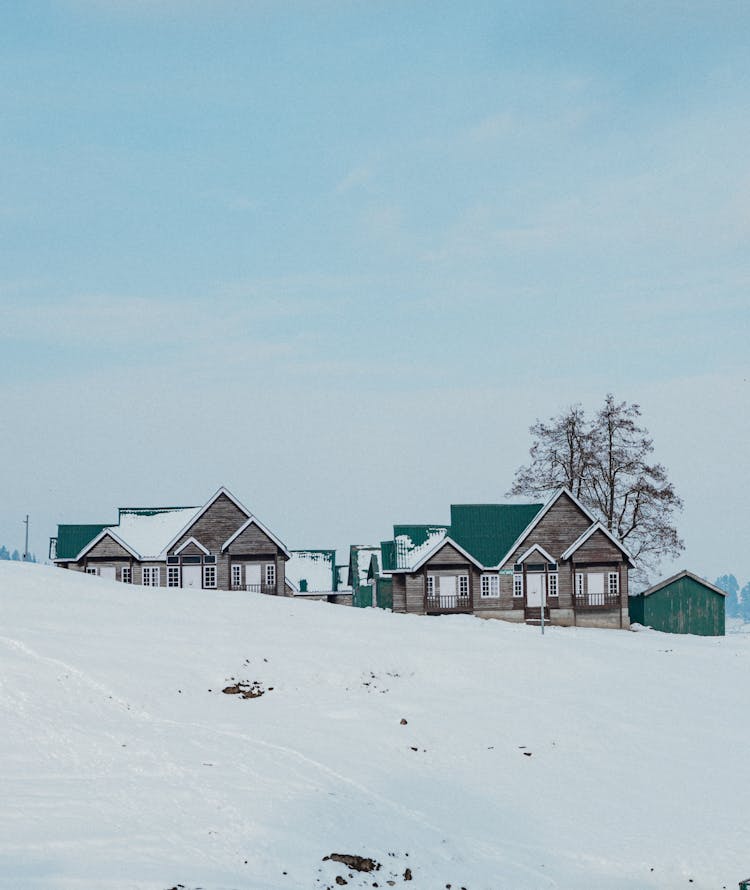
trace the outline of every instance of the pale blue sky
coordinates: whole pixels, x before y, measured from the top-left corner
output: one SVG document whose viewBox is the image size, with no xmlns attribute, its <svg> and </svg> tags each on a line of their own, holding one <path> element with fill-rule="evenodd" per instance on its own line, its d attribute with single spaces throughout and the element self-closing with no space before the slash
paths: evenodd
<svg viewBox="0 0 750 890">
<path fill-rule="evenodd" d="M 4 4 L 0 12 L 0 366 L 5 404 L 0 455 L 7 474 L 0 509 L 0 543 L 21 543 L 23 513 L 32 513 L 32 548 L 42 554 L 57 521 L 109 521 L 118 504 L 200 502 L 225 483 L 293 548 L 379 541 L 394 521 L 445 521 L 450 501 L 500 500 L 528 449 L 528 425 L 578 400 L 594 407 L 607 392 L 637 403 L 686 504 L 680 526 L 689 548 L 679 563 L 709 577 L 728 570 L 748 581 L 748 340 L 750 309 L 750 8 L 745 2 L 461 3 L 73 0 Z"/>
</svg>

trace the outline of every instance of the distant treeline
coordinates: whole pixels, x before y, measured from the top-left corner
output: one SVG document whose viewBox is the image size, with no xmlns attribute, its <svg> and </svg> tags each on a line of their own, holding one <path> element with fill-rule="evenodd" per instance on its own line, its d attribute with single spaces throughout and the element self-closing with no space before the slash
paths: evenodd
<svg viewBox="0 0 750 890">
<path fill-rule="evenodd" d="M 750 623 L 750 582 L 746 583 L 741 590 L 739 583 L 733 574 L 727 574 L 722 576 L 715 581 L 715 585 L 726 592 L 726 614 L 727 618 L 740 618 L 744 621 Z"/>
<path fill-rule="evenodd" d="M 3 545 L 0 545 L 0 560 L 7 560 L 22 561 L 22 554 L 16 549 L 11 552 Z M 31 562 L 37 562 L 36 558 L 34 554 L 29 554 L 26 561 Z"/>
</svg>

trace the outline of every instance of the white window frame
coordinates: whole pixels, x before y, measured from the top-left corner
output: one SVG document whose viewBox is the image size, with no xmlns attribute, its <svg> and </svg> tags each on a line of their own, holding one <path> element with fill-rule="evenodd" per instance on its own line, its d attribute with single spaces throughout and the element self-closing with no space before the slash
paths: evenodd
<svg viewBox="0 0 750 890">
<path fill-rule="evenodd" d="M 160 566 L 144 566 L 142 570 L 142 586 L 160 587 Z"/>
<path fill-rule="evenodd" d="M 619 588 L 619 572 L 615 571 L 613 572 L 608 572 L 607 585 L 607 593 L 611 596 L 619 596 L 620 589 Z"/>
<path fill-rule="evenodd" d="M 238 563 L 233 563 L 231 567 L 231 585 L 233 590 L 237 590 L 242 588 L 242 564 Z"/>
<path fill-rule="evenodd" d="M 217 568 L 216 564 L 211 564 L 207 565 L 203 564 L 203 589 L 216 589 L 217 585 Z"/>
<path fill-rule="evenodd" d="M 431 598 L 434 597 L 436 592 L 435 575 L 426 575 L 426 595 Z"/>
<path fill-rule="evenodd" d="M 457 583 L 457 596 L 460 598 L 465 599 L 469 597 L 469 576 L 465 574 L 458 576 Z"/>
<path fill-rule="evenodd" d="M 513 598 L 522 598 L 524 594 L 523 585 L 523 573 L 514 573 L 513 578 Z"/>
<path fill-rule="evenodd" d="M 500 580 L 499 575 L 491 574 L 483 574 L 481 577 L 481 599 L 494 598 L 499 598 L 500 594 Z"/>
<path fill-rule="evenodd" d="M 89 575 L 98 575 L 99 573 L 98 569 L 94 566 L 87 566 L 85 570 L 85 573 Z"/>
<path fill-rule="evenodd" d="M 177 588 L 181 586 L 181 573 L 179 565 L 167 565 L 167 587 L 173 588 Z"/>
<path fill-rule="evenodd" d="M 276 584 L 276 567 L 275 563 L 267 563 L 265 569 L 265 583 L 267 588 L 275 588 Z"/>
<path fill-rule="evenodd" d="M 585 595 L 585 581 L 584 583 L 585 574 L 578 571 L 575 575 L 575 590 L 576 596 L 581 597 Z"/>
<path fill-rule="evenodd" d="M 121 582 L 123 583 L 132 584 L 132 567 L 128 566 L 123 566 L 121 569 Z"/>
<path fill-rule="evenodd" d="M 549 573 L 547 577 L 547 597 L 559 597 L 559 578 L 558 573 Z"/>
</svg>

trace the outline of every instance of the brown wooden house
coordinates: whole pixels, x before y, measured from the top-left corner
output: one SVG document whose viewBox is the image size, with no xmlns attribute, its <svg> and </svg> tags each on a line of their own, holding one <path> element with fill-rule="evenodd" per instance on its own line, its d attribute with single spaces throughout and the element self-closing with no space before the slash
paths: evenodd
<svg viewBox="0 0 750 890">
<path fill-rule="evenodd" d="M 117 525 L 59 525 L 57 537 L 51 540 L 50 555 L 59 567 L 110 578 L 118 581 L 148 586 L 221 590 L 242 590 L 286 596 L 292 592 L 285 582 L 285 566 L 290 554 L 285 545 L 226 489 L 221 487 L 202 507 L 175 507 L 119 508 Z"/>
<path fill-rule="evenodd" d="M 471 613 L 482 617 L 539 623 L 543 608 L 545 620 L 552 624 L 621 628 L 628 628 L 628 573 L 634 562 L 624 546 L 566 489 L 561 489 L 544 504 L 452 504 L 450 525 L 394 526 L 394 540 L 383 546 L 383 567 L 392 574 L 393 611 L 432 614 Z"/>
</svg>

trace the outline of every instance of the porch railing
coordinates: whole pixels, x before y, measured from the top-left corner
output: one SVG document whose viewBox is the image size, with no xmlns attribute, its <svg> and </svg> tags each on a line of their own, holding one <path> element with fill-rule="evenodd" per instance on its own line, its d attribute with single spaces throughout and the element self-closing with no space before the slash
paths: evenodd
<svg viewBox="0 0 750 890">
<path fill-rule="evenodd" d="M 620 607 L 620 598 L 619 594 L 601 593 L 589 593 L 582 595 L 578 594 L 574 597 L 575 607 L 579 611 L 591 610 L 614 609 Z"/>
<path fill-rule="evenodd" d="M 450 612 L 471 611 L 471 599 L 469 595 L 449 594 L 447 595 L 435 594 L 426 596 L 426 611 L 431 612 Z"/>
<path fill-rule="evenodd" d="M 273 595 L 276 593 L 276 589 L 274 585 L 260 584 L 232 584 L 232 591 L 242 591 L 267 594 Z"/>
</svg>

